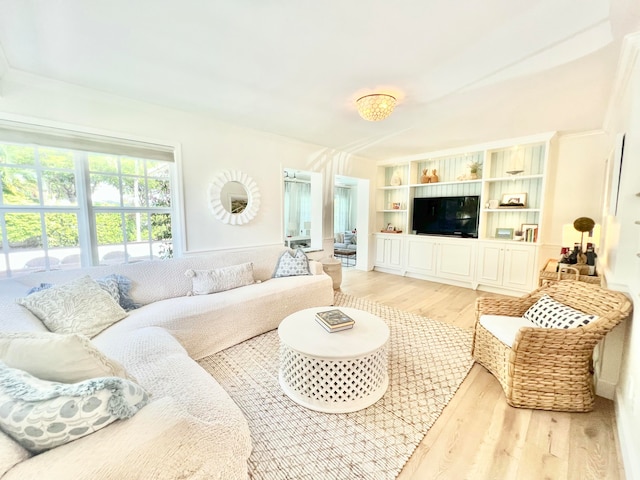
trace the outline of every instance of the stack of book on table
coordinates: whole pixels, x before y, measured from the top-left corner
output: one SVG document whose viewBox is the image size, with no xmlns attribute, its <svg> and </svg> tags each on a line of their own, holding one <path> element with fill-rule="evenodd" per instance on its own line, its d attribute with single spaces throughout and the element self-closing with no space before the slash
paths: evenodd
<svg viewBox="0 0 640 480">
<path fill-rule="evenodd" d="M 329 332 L 335 332 L 352 328 L 355 322 L 353 319 L 338 309 L 333 309 L 331 310 L 316 312 L 316 321 Z"/>
</svg>

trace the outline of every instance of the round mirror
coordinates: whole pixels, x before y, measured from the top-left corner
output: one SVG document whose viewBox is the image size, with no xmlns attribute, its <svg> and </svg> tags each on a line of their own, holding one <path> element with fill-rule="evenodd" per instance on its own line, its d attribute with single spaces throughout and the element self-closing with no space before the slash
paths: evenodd
<svg viewBox="0 0 640 480">
<path fill-rule="evenodd" d="M 244 212 L 247 206 L 248 200 L 247 191 L 241 183 L 236 181 L 226 182 L 221 191 L 221 199 L 224 207 L 230 214 L 240 214 Z"/>
<path fill-rule="evenodd" d="M 224 171 L 216 177 L 209 187 L 209 203 L 212 213 L 222 222 L 233 225 L 242 225 L 252 220 L 257 214 L 260 203 L 260 194 L 257 185 L 253 179 L 247 175 L 239 171 Z"/>
</svg>

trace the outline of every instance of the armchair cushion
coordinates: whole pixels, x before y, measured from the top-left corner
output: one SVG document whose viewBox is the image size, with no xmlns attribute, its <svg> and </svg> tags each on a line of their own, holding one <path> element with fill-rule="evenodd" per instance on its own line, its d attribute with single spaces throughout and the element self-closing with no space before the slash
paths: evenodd
<svg viewBox="0 0 640 480">
<path fill-rule="evenodd" d="M 558 328 L 565 329 L 574 328 L 587 325 L 592 321 L 598 318 L 596 315 L 588 315 L 561 303 L 557 301 L 545 294 L 524 313 L 523 317 L 540 327 L 547 328 Z"/>
<path fill-rule="evenodd" d="M 532 322 L 532 321 L 522 317 L 515 317 L 500 315 L 482 315 L 479 320 L 480 324 L 493 335 L 508 347 L 512 347 L 518 332 L 522 327 L 537 328 L 541 328 Z"/>
</svg>

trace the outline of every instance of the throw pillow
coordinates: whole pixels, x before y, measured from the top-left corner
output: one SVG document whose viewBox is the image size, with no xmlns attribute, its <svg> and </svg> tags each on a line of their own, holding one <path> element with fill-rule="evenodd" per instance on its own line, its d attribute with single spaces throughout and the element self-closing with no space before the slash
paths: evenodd
<svg viewBox="0 0 640 480">
<path fill-rule="evenodd" d="M 272 277 L 274 278 L 305 275 L 311 275 L 309 267 L 309 261 L 307 255 L 300 249 L 296 249 L 295 254 L 288 250 L 282 253 L 279 259 Z"/>
<path fill-rule="evenodd" d="M 127 312 L 89 276 L 85 276 L 65 284 L 57 285 L 16 300 L 19 304 L 24 306 L 40 319 L 50 331 L 61 333 L 82 333 L 91 338 L 109 326 L 127 316 Z"/>
<path fill-rule="evenodd" d="M 98 284 L 118 302 L 125 311 L 130 311 L 140 307 L 140 305 L 136 304 L 131 298 L 129 293 L 132 285 L 130 278 L 117 274 L 111 274 L 101 278 L 95 279 Z M 27 295 L 51 288 L 55 284 L 47 283 L 40 283 L 40 285 L 31 288 L 27 293 Z"/>
<path fill-rule="evenodd" d="M 0 360 L 10 367 L 26 371 L 36 377 L 44 380 L 67 383 L 73 383 L 97 377 L 113 376 L 135 380 L 128 376 L 123 366 L 117 362 L 108 358 L 95 348 L 88 338 L 80 334 L 59 334 L 48 332 L 19 332 L 17 333 L 0 333 Z"/>
<path fill-rule="evenodd" d="M 354 234 L 350 232 L 345 232 L 344 235 L 344 242 L 345 244 L 349 244 L 353 243 Z"/>
<path fill-rule="evenodd" d="M 210 270 L 195 270 L 189 269 L 184 274 L 192 279 L 192 289 L 189 295 L 204 295 L 228 290 L 255 283 L 253 275 L 253 263 L 246 263 Z"/>
<path fill-rule="evenodd" d="M 545 294 L 524 313 L 523 318 L 531 321 L 538 326 L 544 328 L 558 328 L 565 329 L 574 328 L 586 325 L 599 317 L 593 315 L 589 315 L 572 308 L 557 301 Z"/>
<path fill-rule="evenodd" d="M 97 378 L 74 384 L 57 383 L 41 380 L 23 371 L 7 367 L 4 363 L 0 362 L 0 429 L 32 453 L 38 453 L 56 447 L 94 432 L 117 420 L 130 418 L 149 402 L 149 395 L 143 388 L 128 380 L 114 377 Z"/>
</svg>

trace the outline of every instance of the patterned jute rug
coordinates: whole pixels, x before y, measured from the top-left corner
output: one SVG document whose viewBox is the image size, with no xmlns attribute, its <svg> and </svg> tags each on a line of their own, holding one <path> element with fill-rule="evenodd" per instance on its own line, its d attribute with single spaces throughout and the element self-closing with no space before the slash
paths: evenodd
<svg viewBox="0 0 640 480">
<path fill-rule="evenodd" d="M 473 363 L 470 354 L 472 333 L 457 327 L 352 296 L 336 293 L 336 306 L 353 307 L 373 313 L 386 321 L 390 328 L 389 365 L 389 387 L 382 399 L 364 410 L 346 414 L 330 414 L 313 411 L 297 405 L 283 393 L 278 382 L 279 341 L 276 329 L 201 360 L 199 364 L 217 379 L 245 414 L 251 431 L 253 450 L 249 460 L 250 477 L 256 479 L 394 479 L 466 377 Z"/>
</svg>

